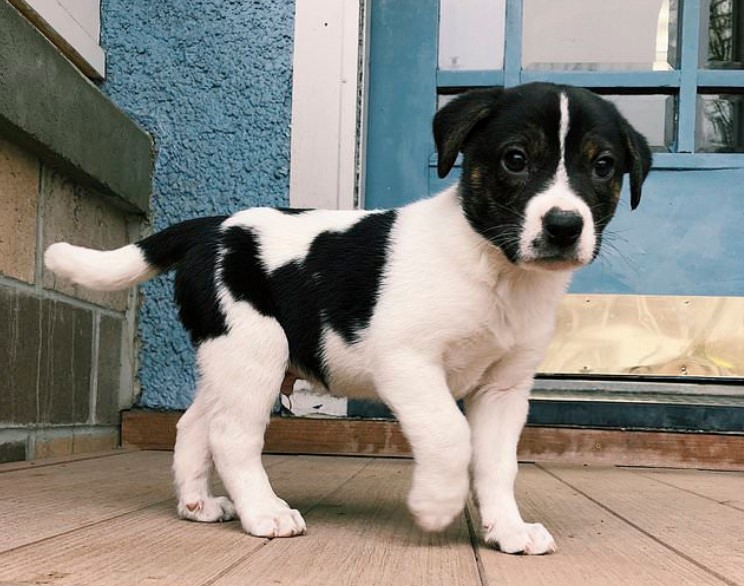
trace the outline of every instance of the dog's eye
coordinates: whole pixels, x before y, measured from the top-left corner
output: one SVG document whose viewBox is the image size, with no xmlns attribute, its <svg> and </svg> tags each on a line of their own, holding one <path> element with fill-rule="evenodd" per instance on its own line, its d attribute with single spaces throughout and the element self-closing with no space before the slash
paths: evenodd
<svg viewBox="0 0 744 586">
<path fill-rule="evenodd" d="M 610 155 L 602 155 L 595 160 L 593 164 L 593 171 L 596 178 L 601 179 L 606 179 L 613 173 L 615 161 Z"/>
<path fill-rule="evenodd" d="M 507 149 L 502 157 L 502 164 L 507 171 L 515 174 L 522 173 L 526 170 L 528 161 L 527 156 L 523 150 L 513 147 L 508 149 Z"/>
</svg>

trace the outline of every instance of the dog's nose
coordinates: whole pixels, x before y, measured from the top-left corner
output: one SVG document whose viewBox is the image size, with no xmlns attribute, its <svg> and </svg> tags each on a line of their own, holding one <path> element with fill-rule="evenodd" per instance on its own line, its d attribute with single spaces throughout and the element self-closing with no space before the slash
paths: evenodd
<svg viewBox="0 0 744 586">
<path fill-rule="evenodd" d="M 550 243 L 558 246 L 565 247 L 572 245 L 579 239 L 583 228 L 583 219 L 580 214 L 574 211 L 567 211 L 556 208 L 551 208 L 545 215 L 543 219 L 543 226 L 544 232 Z"/>
</svg>

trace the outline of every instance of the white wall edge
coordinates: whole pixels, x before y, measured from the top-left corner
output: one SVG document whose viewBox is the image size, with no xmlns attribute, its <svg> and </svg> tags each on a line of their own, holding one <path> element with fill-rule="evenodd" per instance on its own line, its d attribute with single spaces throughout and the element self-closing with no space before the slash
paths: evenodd
<svg viewBox="0 0 744 586">
<path fill-rule="evenodd" d="M 361 36 L 358 61 L 361 65 L 357 103 L 357 151 L 356 155 L 357 191 L 356 204 L 358 208 L 365 208 L 366 160 L 367 130 L 369 63 L 369 49 L 371 13 L 371 0 L 361 0 L 361 22 L 358 27 Z"/>
<path fill-rule="evenodd" d="M 359 35 L 363 0 L 356 2 L 345 0 L 296 0 L 293 72 L 290 177 L 290 203 L 291 207 L 333 209 L 354 209 L 358 199 L 359 130 L 362 126 L 363 114 L 359 107 L 360 51 Z"/>
<path fill-rule="evenodd" d="M 29 20 L 77 66 L 87 75 L 94 78 L 101 79 L 105 77 L 105 53 L 99 44 L 98 39 L 93 37 L 70 13 L 59 0 L 9 0 L 13 5 Z M 100 13 L 100 1 L 98 4 Z"/>
</svg>

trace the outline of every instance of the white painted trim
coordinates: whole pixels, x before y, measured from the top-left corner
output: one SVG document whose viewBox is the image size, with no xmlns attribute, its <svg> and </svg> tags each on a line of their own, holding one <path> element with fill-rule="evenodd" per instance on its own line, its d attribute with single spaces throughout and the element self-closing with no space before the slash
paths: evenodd
<svg viewBox="0 0 744 586">
<path fill-rule="evenodd" d="M 359 100 L 360 78 L 360 25 L 364 0 L 296 0 L 290 174 L 290 206 L 295 207 L 308 207 L 328 209 L 353 209 L 360 199 L 358 180 L 359 141 L 363 118 Z"/>
<path fill-rule="evenodd" d="M 357 150 L 356 156 L 357 186 L 357 193 L 356 202 L 358 208 L 365 208 L 366 163 L 367 129 L 369 64 L 369 52 L 371 0 L 361 0 L 361 22 L 358 27 L 359 35 L 361 35 L 358 62 L 361 66 L 361 71 L 359 77 L 358 103 Z"/>
<path fill-rule="evenodd" d="M 81 12 L 80 0 L 75 1 L 71 0 L 9 0 L 29 20 L 76 65 L 89 77 L 101 79 L 105 76 L 105 53 L 99 44 L 100 28 L 100 0 L 86 0 L 85 13 Z"/>
</svg>

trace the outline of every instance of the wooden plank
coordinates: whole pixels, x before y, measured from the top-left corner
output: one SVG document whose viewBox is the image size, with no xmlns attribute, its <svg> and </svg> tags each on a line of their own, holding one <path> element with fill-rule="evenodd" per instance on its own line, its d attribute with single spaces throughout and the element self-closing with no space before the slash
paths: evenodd
<svg viewBox="0 0 744 586">
<path fill-rule="evenodd" d="M 0 475 L 0 524 L 4 528 L 0 533 L 0 551 L 4 551 L 123 514 L 171 497 L 173 493 L 170 474 L 170 456 L 165 453 L 136 453 L 112 458 L 79 461 L 36 469 L 17 470 Z"/>
<path fill-rule="evenodd" d="M 9 472 L 0 477 L 0 526 L 4 527 L 0 534 L 0 552 L 5 551 L 135 511 L 173 497 L 171 466 L 172 455 L 164 452 L 137 452 L 113 458 L 79 461 L 38 469 Z M 271 456 L 266 465 L 271 466 L 285 458 Z"/>
<path fill-rule="evenodd" d="M 408 461 L 378 459 L 307 513 L 308 534 L 300 540 L 276 540 L 232 569 L 215 582 L 215 586 L 255 584 L 296 584 L 325 586 L 331 584 L 378 585 L 382 584 L 442 586 L 473 585 L 480 582 L 466 522 L 462 515 L 444 534 L 426 534 L 417 528 L 406 508 L 405 499 L 410 482 L 412 462 Z"/>
<path fill-rule="evenodd" d="M 506 555 L 485 546 L 480 547 L 480 555 L 485 575 L 489 584 L 548 586 L 569 584 L 573 586 L 605 586 L 688 585 L 725 584 L 723 582 L 606 511 L 601 507 L 534 465 L 521 465 L 517 483 L 517 496 L 525 519 L 529 522 L 540 521 L 549 529 L 556 540 L 558 553 L 539 557 Z M 577 474 L 582 474 L 585 469 L 573 467 Z M 475 526 L 481 525 L 474 511 Z M 635 493 L 635 498 L 643 500 L 643 494 Z"/>
<path fill-rule="evenodd" d="M 297 418 L 273 417 L 267 430 L 264 451 L 268 453 L 332 455 L 380 455 L 390 457 L 410 457 L 410 448 L 397 422 L 343 419 Z M 175 425 L 183 412 L 163 412 L 130 410 L 122 413 L 122 441 L 125 446 L 147 449 L 173 449 L 175 441 Z"/>
<path fill-rule="evenodd" d="M 58 465 L 76 461 L 97 459 L 138 452 L 140 449 L 121 449 L 107 450 L 99 452 L 89 452 L 31 460 L 11 462 L 0 464 L 0 473 L 33 468 L 39 468 Z"/>
<path fill-rule="evenodd" d="M 265 540 L 248 536 L 240 531 L 236 523 L 224 524 L 206 524 L 188 523 L 175 518 L 173 502 L 163 502 L 122 517 L 8 553 L 0 555 L 0 581 L 9 580 L 27 583 L 53 583 L 57 585 L 95 584 L 100 585 L 128 585 L 148 583 L 175 585 L 201 584 L 219 574 L 221 569 L 237 562 L 245 555 L 263 546 Z"/>
<path fill-rule="evenodd" d="M 273 418 L 267 430 L 265 448 L 266 453 L 277 453 L 296 454 L 309 453 L 339 455 L 370 455 L 392 457 L 410 457 L 411 451 L 398 423 L 393 421 L 381 421 L 342 419 L 292 418 L 278 418 Z"/>
<path fill-rule="evenodd" d="M 147 450 L 173 450 L 175 445 L 177 423 L 184 411 L 159 411 L 137 410 L 126 410 L 121 413 L 122 446 L 126 448 L 134 447 Z"/>
<path fill-rule="evenodd" d="M 744 512 L 719 504 L 709 499 L 624 469 L 587 467 L 582 469 L 556 464 L 546 466 L 546 470 L 576 490 L 587 496 L 669 549 L 694 560 L 711 574 L 719 576 L 730 584 L 744 584 L 744 541 L 741 536 L 744 525 Z"/>
<path fill-rule="evenodd" d="M 679 433 L 539 427 L 526 427 L 521 438 L 519 456 L 522 461 L 546 461 L 622 465 L 701 468 L 727 470 L 744 470 L 744 435 Z M 390 457 L 410 457 L 410 448 L 396 421 L 273 417 L 267 432 L 265 452 L 269 453 L 343 455 L 374 455 Z M 134 410 L 122 413 L 122 438 L 125 446 L 147 449 L 172 449 L 175 441 L 175 426 L 181 412 L 155 412 Z"/>
<path fill-rule="evenodd" d="M 637 431 L 526 427 L 520 443 L 520 456 L 521 460 L 569 462 L 585 464 L 622 465 L 630 466 L 703 468 L 726 470 L 744 470 L 744 435 L 658 432 Z"/>
<path fill-rule="evenodd" d="M 142 510 L 24 547 L 0 555 L 0 580 L 30 583 L 53 583 L 57 586 L 91 584 L 106 586 L 154 583 L 183 586 L 210 583 L 227 569 L 264 547 L 270 540 L 252 537 L 244 533 L 237 522 L 218 524 L 192 523 L 176 519 L 174 501 L 158 503 Z M 268 470 L 278 494 L 293 504 L 308 509 L 330 492 L 336 489 L 368 464 L 368 459 L 299 458 L 282 459 Z"/>
<path fill-rule="evenodd" d="M 646 476 L 655 480 L 710 499 L 727 506 L 744 511 L 744 473 L 689 470 L 666 470 L 633 468 L 633 472 Z"/>
</svg>

